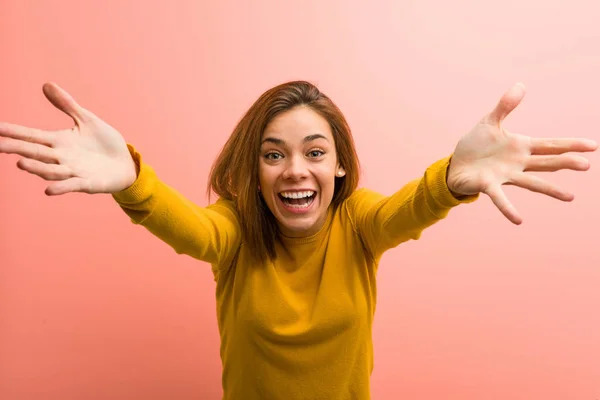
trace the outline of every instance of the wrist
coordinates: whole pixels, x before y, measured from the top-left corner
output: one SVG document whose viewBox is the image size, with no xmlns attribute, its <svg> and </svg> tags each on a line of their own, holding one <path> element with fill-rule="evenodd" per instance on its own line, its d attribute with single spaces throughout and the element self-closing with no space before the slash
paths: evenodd
<svg viewBox="0 0 600 400">
<path fill-rule="evenodd" d="M 453 181 L 449 179 L 449 178 L 451 174 L 450 171 L 451 170 L 452 158 L 450 158 L 446 171 L 446 185 L 450 193 L 455 199 L 460 200 L 464 199 L 465 198 L 469 195 L 458 192 L 453 186 L 451 182 Z"/>
</svg>

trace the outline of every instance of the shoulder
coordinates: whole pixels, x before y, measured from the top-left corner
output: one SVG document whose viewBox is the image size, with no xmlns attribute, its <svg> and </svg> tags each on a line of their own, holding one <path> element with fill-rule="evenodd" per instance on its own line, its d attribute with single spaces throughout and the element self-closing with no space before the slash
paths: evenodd
<svg viewBox="0 0 600 400">
<path fill-rule="evenodd" d="M 206 209 L 214 212 L 223 216 L 230 220 L 235 221 L 239 226 L 239 214 L 235 202 L 229 199 L 219 198 L 213 203 L 207 206 Z"/>
<path fill-rule="evenodd" d="M 357 188 L 343 203 L 343 208 L 347 210 L 350 213 L 358 212 L 365 208 L 369 208 L 373 205 L 381 201 L 385 196 L 378 192 L 371 189 L 365 188 Z"/>
<path fill-rule="evenodd" d="M 340 217 L 349 221 L 355 231 L 357 231 L 358 227 L 367 216 L 370 210 L 373 210 L 374 208 L 385 196 L 371 189 L 365 188 L 358 188 L 347 198 L 342 203 L 339 208 Z"/>
</svg>

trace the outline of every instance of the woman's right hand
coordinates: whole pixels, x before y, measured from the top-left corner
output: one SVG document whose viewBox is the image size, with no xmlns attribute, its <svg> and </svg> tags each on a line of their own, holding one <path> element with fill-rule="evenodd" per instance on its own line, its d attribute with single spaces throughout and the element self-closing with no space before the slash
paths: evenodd
<svg viewBox="0 0 600 400">
<path fill-rule="evenodd" d="M 89 111 L 80 106 L 67 92 L 54 83 L 46 83 L 43 87 L 44 94 L 54 106 L 68 115 L 74 120 L 73 128 L 56 131 L 46 131 L 0 122 L 0 153 L 17 154 L 23 157 L 16 163 L 19 168 L 51 182 L 44 193 L 48 195 L 59 195 L 71 192 L 100 193 L 114 193 L 125 189 L 132 185 L 137 177 L 137 167 L 121 134 L 115 129 Z"/>
</svg>

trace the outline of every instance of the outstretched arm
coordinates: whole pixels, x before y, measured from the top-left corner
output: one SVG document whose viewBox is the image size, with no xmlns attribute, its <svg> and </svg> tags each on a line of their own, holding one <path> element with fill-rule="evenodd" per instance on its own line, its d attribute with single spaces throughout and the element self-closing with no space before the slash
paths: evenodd
<svg viewBox="0 0 600 400">
<path fill-rule="evenodd" d="M 140 153 L 132 146 L 128 145 L 132 157 L 139 168 L 139 175 L 132 185 L 122 191 L 111 193 L 114 199 L 134 223 L 142 226 L 171 247 L 179 254 L 185 254 L 213 264 L 213 272 L 218 273 L 220 268 L 229 262 L 240 245 L 241 239 L 241 229 L 236 209 L 231 201 L 220 199 L 214 204 L 204 207 L 198 206 L 175 189 L 159 179 L 153 168 L 144 162 Z"/>
<path fill-rule="evenodd" d="M 584 171 L 589 168 L 589 161 L 577 153 L 594 151 L 598 147 L 597 143 L 589 139 L 571 138 L 541 139 L 510 133 L 502 127 L 503 120 L 522 101 L 525 91 L 523 84 L 517 84 L 503 95 L 494 109 L 487 115 L 469 132 L 460 139 L 452 155 L 431 165 L 422 177 L 409 183 L 391 196 L 384 196 L 365 189 L 357 191 L 347 202 L 348 215 L 369 251 L 376 257 L 385 251 L 407 240 L 419 238 L 423 230 L 445 217 L 452 208 L 460 204 L 473 201 L 482 193 L 486 194 L 507 219 L 516 224 L 521 224 L 522 218 L 503 192 L 502 185 L 509 184 L 547 195 L 563 201 L 573 201 L 573 194 L 527 172 L 539 171 L 550 172 L 566 169 Z"/>
<path fill-rule="evenodd" d="M 346 202 L 346 209 L 356 231 L 362 239 L 365 246 L 372 257 L 377 258 L 387 250 L 409 240 L 418 240 L 425 229 L 445 218 L 451 209 L 461 204 L 473 202 L 478 198 L 477 194 L 466 196 L 461 196 L 451 193 L 447 185 L 447 173 L 451 157 L 449 156 L 435 162 L 427 168 L 421 178 L 409 182 L 392 195 L 386 196 L 368 189 L 357 190 Z"/>
<path fill-rule="evenodd" d="M 21 155 L 16 165 L 21 169 L 38 176 L 49 182 L 45 193 L 52 196 L 75 192 L 112 194 L 119 204 L 134 222 L 142 225 L 177 251 L 214 264 L 224 264 L 240 243 L 240 232 L 236 213 L 230 203 L 224 200 L 205 208 L 196 206 L 176 191 L 158 179 L 152 168 L 141 161 L 141 156 L 127 143 L 118 131 L 88 110 L 79 105 L 67 92 L 54 83 L 48 83 L 43 86 L 43 93 L 53 105 L 71 117 L 74 122 L 73 128 L 56 131 L 48 131 L 0 122 L 0 152 Z"/>
</svg>

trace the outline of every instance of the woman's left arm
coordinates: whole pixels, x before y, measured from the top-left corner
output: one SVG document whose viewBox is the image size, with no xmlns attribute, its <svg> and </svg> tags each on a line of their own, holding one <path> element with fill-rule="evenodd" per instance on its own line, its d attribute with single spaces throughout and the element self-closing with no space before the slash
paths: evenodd
<svg viewBox="0 0 600 400">
<path fill-rule="evenodd" d="M 541 139 L 510 133 L 502 127 L 503 120 L 521 101 L 526 91 L 522 84 L 517 84 L 504 94 L 494 109 L 487 115 L 469 132 L 460 139 L 452 155 L 438 161 L 430 166 L 421 178 L 408 183 L 390 197 L 365 189 L 357 190 L 346 202 L 347 211 L 356 231 L 361 237 L 366 247 L 375 257 L 407 240 L 418 240 L 424 230 L 447 216 L 450 210 L 460 204 L 472 202 L 482 193 L 489 196 L 498 209 L 513 223 L 520 224 L 522 219 L 503 191 L 502 185 L 509 184 L 551 196 L 564 201 L 573 201 L 573 194 L 527 172 L 538 171 L 552 172 L 565 169 L 584 171 L 589 168 L 589 161 L 578 153 L 594 151 L 599 146 L 592 140 L 571 138 Z"/>
</svg>

